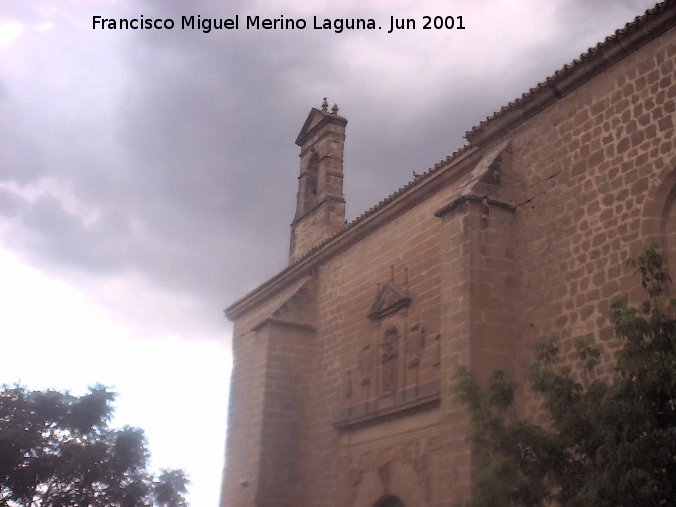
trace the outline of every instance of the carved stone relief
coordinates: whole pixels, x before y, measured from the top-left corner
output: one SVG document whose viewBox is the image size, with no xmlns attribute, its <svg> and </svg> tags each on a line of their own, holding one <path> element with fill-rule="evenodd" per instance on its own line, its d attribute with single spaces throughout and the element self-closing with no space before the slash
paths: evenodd
<svg viewBox="0 0 676 507">
<path fill-rule="evenodd" d="M 399 331 L 397 327 L 392 326 L 387 328 L 382 337 L 380 345 L 381 349 L 381 390 L 382 394 L 388 394 L 397 390 L 398 386 L 398 374 L 399 340 Z"/>
<path fill-rule="evenodd" d="M 373 350 L 371 345 L 367 345 L 360 351 L 358 367 L 360 378 L 360 384 L 363 386 L 367 386 L 371 383 L 374 367 L 374 363 Z"/>
<path fill-rule="evenodd" d="M 440 334 L 435 334 L 434 337 L 435 348 L 434 355 L 434 363 L 433 363 L 435 367 L 440 367 L 441 363 L 441 347 Z"/>
<path fill-rule="evenodd" d="M 337 427 L 344 428 L 354 427 L 399 411 L 404 412 L 423 405 L 432 407 L 438 398 L 438 381 L 430 375 L 429 369 L 422 368 L 423 363 L 428 365 L 435 357 L 434 341 L 430 343 L 431 336 L 423 322 L 409 322 L 411 300 L 409 296 L 408 279 L 408 270 L 404 268 L 404 276 L 401 284 L 395 280 L 395 271 L 392 265 L 390 280 L 377 286 L 374 299 L 366 316 L 371 322 L 369 329 L 345 372 L 343 393 L 345 401 L 344 411 L 336 422 Z"/>
<path fill-rule="evenodd" d="M 348 369 L 346 372 L 346 378 L 345 397 L 349 399 L 352 395 L 352 371 Z"/>
<path fill-rule="evenodd" d="M 419 323 L 411 327 L 408 334 L 406 344 L 407 360 L 409 369 L 418 367 L 422 359 L 425 343 L 425 327 Z"/>
<path fill-rule="evenodd" d="M 383 448 L 367 450 L 353 454 L 346 465 L 345 475 L 347 488 L 346 504 L 358 507 L 366 506 L 371 507 L 377 499 L 386 494 L 399 496 L 406 505 L 425 506 L 430 504 L 432 497 L 433 467 L 427 438 L 421 438 L 403 443 L 390 445 Z"/>
<path fill-rule="evenodd" d="M 430 335 L 425 324 L 421 322 L 410 325 L 408 319 L 408 311 L 405 309 L 399 313 L 378 320 L 371 328 L 371 334 L 366 335 L 367 343 L 360 348 L 345 371 L 343 397 L 345 406 L 333 424 L 341 430 L 348 430 L 364 425 L 375 424 L 378 420 L 438 406 L 439 396 L 438 366 L 439 362 L 439 336 L 435 334 Z"/>
</svg>

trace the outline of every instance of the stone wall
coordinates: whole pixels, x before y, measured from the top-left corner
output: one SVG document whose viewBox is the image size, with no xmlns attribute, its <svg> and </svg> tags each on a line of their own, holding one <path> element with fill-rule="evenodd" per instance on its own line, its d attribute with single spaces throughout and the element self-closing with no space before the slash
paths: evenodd
<svg viewBox="0 0 676 507">
<path fill-rule="evenodd" d="M 676 46 L 672 30 L 670 35 L 654 40 L 524 124 L 512 134 L 512 154 L 519 181 L 514 183 L 514 192 L 518 196 L 517 255 L 522 286 L 518 300 L 522 303 L 518 334 L 520 341 L 516 362 L 521 364 L 528 360 L 532 342 L 539 337 L 558 335 L 561 339 L 564 354 L 572 350 L 574 337 L 590 334 L 597 336 L 610 352 L 617 347 L 607 315 L 609 300 L 631 292 L 635 299 L 641 296 L 636 277 L 623 263 L 650 241 L 665 242 L 658 234 L 648 237 L 642 225 L 647 214 L 646 205 L 651 193 L 667 184 L 667 175 L 674 172 L 674 123 Z M 612 354 L 607 352 L 601 374 L 611 368 Z M 530 411 L 537 411 L 537 402 L 527 403 Z"/>
<path fill-rule="evenodd" d="M 651 240 L 661 243 L 673 271 L 676 260 L 676 164 L 674 147 L 676 38 L 672 29 L 610 66 L 536 114 L 491 137 L 485 137 L 440 164 L 432 173 L 409 185 L 332 239 L 227 310 L 235 320 L 234 363 L 223 506 L 298 505 L 317 507 L 370 507 L 386 495 L 395 495 L 410 507 L 442 507 L 471 494 L 473 462 L 465 441 L 467 415 L 452 393 L 457 364 L 468 364 L 482 379 L 495 367 L 518 369 L 530 359 L 533 340 L 550 335 L 560 336 L 564 354 L 571 352 L 574 337 L 593 334 L 607 350 L 599 374 L 609 373 L 617 346 L 606 316 L 610 299 L 626 294 L 635 301 L 641 294 L 636 279 L 623 262 Z M 538 417 L 539 402 L 526 394 L 517 405 L 523 415 Z"/>
</svg>

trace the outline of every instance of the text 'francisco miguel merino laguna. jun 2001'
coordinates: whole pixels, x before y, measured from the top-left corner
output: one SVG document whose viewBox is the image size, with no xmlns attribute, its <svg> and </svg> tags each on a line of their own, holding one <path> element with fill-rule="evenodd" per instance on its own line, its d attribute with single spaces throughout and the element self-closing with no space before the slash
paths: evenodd
<svg viewBox="0 0 676 507">
<path fill-rule="evenodd" d="M 323 30 L 338 33 L 357 30 L 384 30 L 388 33 L 411 30 L 444 30 L 465 29 L 462 15 L 428 15 L 413 17 L 401 17 L 389 16 L 382 24 L 371 18 L 330 18 L 315 16 L 308 18 L 295 18 L 282 15 L 273 18 L 256 15 L 235 16 L 224 18 L 204 17 L 200 15 L 182 16 L 178 21 L 173 18 L 153 18 L 142 16 L 134 18 L 107 18 L 95 14 L 92 18 L 92 29 L 97 30 L 172 30 L 176 29 L 200 31 L 206 34 L 214 31 L 227 30 L 282 30 L 286 31 L 297 30 Z"/>
</svg>

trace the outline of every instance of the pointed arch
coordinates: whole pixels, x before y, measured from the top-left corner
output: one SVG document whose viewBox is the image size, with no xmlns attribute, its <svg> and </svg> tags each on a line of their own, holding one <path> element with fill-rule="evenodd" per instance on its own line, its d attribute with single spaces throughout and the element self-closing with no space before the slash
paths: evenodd
<svg viewBox="0 0 676 507">
<path fill-rule="evenodd" d="M 671 192 L 668 196 L 664 212 L 662 228 L 664 255 L 667 261 L 667 268 L 672 280 L 676 280 L 676 183 L 672 188 Z M 672 284 L 671 289 L 673 295 L 674 287 Z"/>
<path fill-rule="evenodd" d="M 676 279 L 676 168 L 671 168 L 664 171 L 661 177 L 657 179 L 657 184 L 649 191 L 646 201 L 642 226 L 642 236 L 647 243 L 656 243 L 667 262 L 667 268 L 672 279 Z"/>
<path fill-rule="evenodd" d="M 416 472 L 410 464 L 405 464 L 395 460 L 370 471 L 363 473 L 352 507 L 430 507 L 430 491 L 425 485 L 424 478 L 429 471 Z"/>
<path fill-rule="evenodd" d="M 406 507 L 404 503 L 397 497 L 392 495 L 385 495 L 378 500 L 374 503 L 373 507 Z"/>
</svg>

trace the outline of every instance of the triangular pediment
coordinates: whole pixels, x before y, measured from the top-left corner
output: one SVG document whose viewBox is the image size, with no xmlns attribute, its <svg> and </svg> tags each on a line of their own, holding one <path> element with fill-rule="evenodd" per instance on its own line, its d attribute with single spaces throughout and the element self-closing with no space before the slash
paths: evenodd
<svg viewBox="0 0 676 507">
<path fill-rule="evenodd" d="M 346 124 L 347 120 L 341 116 L 320 110 L 316 108 L 312 108 L 299 133 L 295 142 L 297 146 L 302 146 L 308 136 L 320 123 L 333 122 L 341 124 Z"/>
<path fill-rule="evenodd" d="M 407 296 L 405 291 L 398 286 L 393 282 L 388 282 L 380 289 L 372 306 L 368 315 L 373 320 L 377 320 L 396 312 L 410 305 L 411 299 Z"/>
<path fill-rule="evenodd" d="M 326 114 L 316 108 L 312 108 L 301 129 L 297 137 L 296 143 L 298 144 L 298 141 L 313 127 L 318 124 L 325 115 Z"/>
<path fill-rule="evenodd" d="M 265 325 L 271 322 L 282 324 L 307 327 L 312 325 L 314 321 L 315 307 L 315 279 L 311 277 L 275 305 L 270 312 L 252 328 L 255 331 L 261 328 Z"/>
</svg>

